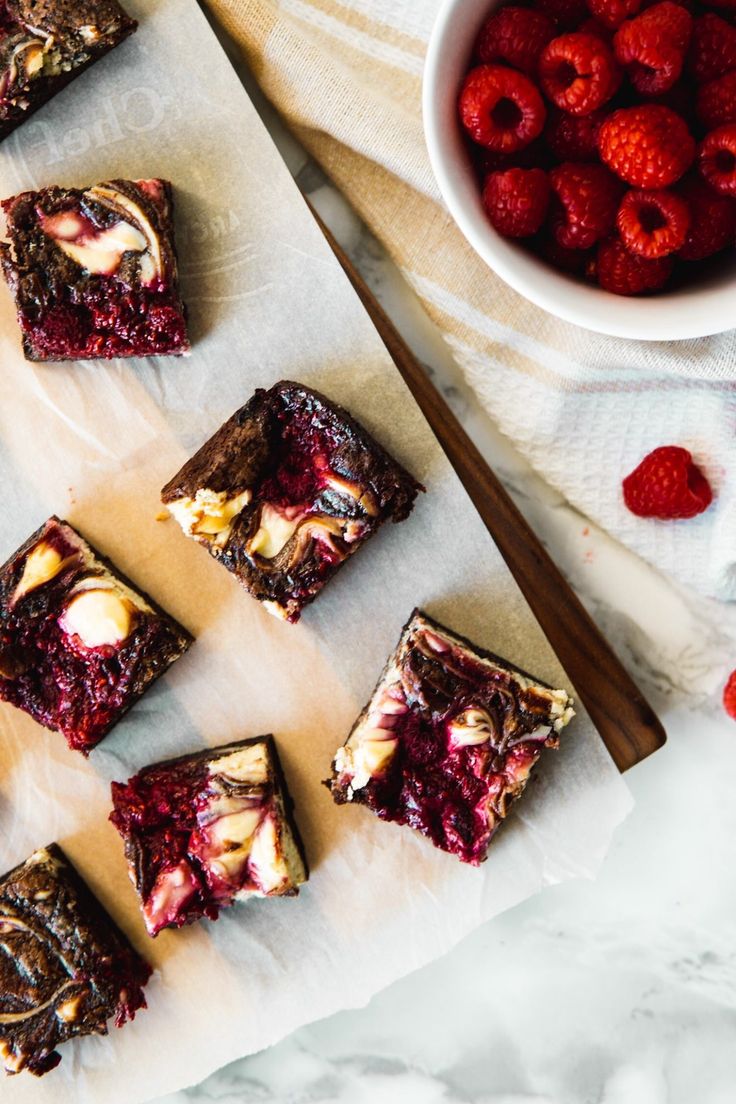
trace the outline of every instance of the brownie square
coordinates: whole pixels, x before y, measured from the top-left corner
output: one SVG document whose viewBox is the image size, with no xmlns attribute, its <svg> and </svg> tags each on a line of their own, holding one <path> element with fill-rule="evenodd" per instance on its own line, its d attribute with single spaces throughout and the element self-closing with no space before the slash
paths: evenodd
<svg viewBox="0 0 736 1104">
<path fill-rule="evenodd" d="M 26 711 L 42 725 L 62 733 L 71 747 L 87 755 L 142 694 L 190 646 L 192 636 L 89 545 L 71 525 L 52 516 L 0 569 L 0 699 Z"/>
<path fill-rule="evenodd" d="M 26 1069 L 39 1077 L 55 1067 L 61 1059 L 55 1048 L 72 1037 L 107 1033 L 107 1021 L 114 1016 L 117 1027 L 134 1018 L 136 1011 L 146 1007 L 143 989 L 152 972 L 92 893 L 59 846 L 51 843 L 0 879 L 0 1058 L 7 1073 L 14 1074 Z"/>
<path fill-rule="evenodd" d="M 0 257 L 5 277 L 14 296 L 26 359 L 33 361 L 77 360 L 188 354 L 190 348 L 186 325 L 186 312 L 180 296 L 174 237 L 172 187 L 167 181 L 155 180 L 112 180 L 81 190 L 52 186 L 37 192 L 26 192 L 3 201 L 10 243 L 0 243 Z"/>
<path fill-rule="evenodd" d="M 351 802 L 365 805 L 382 819 L 408 825 L 425 834 L 436 846 L 475 866 L 485 859 L 490 840 L 525 787 L 531 770 L 545 747 L 557 748 L 560 731 L 574 716 L 568 692 L 548 686 L 415 610 L 386 665 L 372 696 L 334 760 L 332 777 L 327 783 L 337 804 Z"/>
<path fill-rule="evenodd" d="M 216 920 L 220 909 L 250 897 L 294 896 L 308 877 L 307 863 L 273 737 L 269 735 L 235 742 L 149 766 L 124 784 L 112 782 L 113 813 L 109 817 L 123 838 L 131 878 L 139 896 L 147 930 L 152 937 L 165 927 L 180 927 L 204 916 Z"/>
<path fill-rule="evenodd" d="M 199 541 L 270 612 L 293 623 L 350 555 L 354 554 L 386 520 L 403 521 L 410 513 L 417 493 L 424 488 L 371 437 L 345 410 L 320 394 L 294 382 L 281 381 L 268 390 L 261 389 L 216 432 L 162 490 L 162 499 L 187 535 Z"/>
<path fill-rule="evenodd" d="M 0 141 L 79 74 L 134 32 L 137 26 L 116 0 L 0 0 Z"/>
</svg>

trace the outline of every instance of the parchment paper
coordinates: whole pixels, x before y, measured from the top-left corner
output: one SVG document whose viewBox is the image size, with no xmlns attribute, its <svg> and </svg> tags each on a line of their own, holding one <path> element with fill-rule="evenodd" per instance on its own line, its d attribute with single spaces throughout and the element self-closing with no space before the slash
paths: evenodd
<svg viewBox="0 0 736 1104">
<path fill-rule="evenodd" d="M 55 182 L 83 186 L 115 176 L 164 176 L 176 183 L 179 251 L 195 346 L 191 359 L 40 366 L 23 361 L 10 296 L 0 288 L 0 466 L 3 558 L 53 511 L 65 516 L 196 634 L 197 642 L 87 761 L 10 706 L 0 706 L 0 869 L 7 870 L 37 847 L 57 838 L 157 972 L 148 988 L 149 1008 L 121 1032 L 64 1046 L 62 1066 L 39 1082 L 26 1074 L 0 1084 L 0 1101 L 16 1104 L 134 1104 L 195 1082 L 231 1059 L 267 1046 L 305 1022 L 360 1004 L 391 981 L 443 953 L 479 923 L 552 882 L 594 873 L 631 800 L 583 710 L 565 734 L 561 753 L 545 755 L 537 778 L 481 870 L 466 868 L 406 829 L 381 823 L 365 810 L 335 807 L 321 782 L 415 604 L 553 683 L 566 683 L 562 672 L 484 528 L 329 251 L 239 83 L 193 0 L 128 0 L 140 31 L 1 147 L 0 195 Z M 157 522 L 158 490 L 193 450 L 260 385 L 268 386 L 283 376 L 317 386 L 356 414 L 428 487 L 408 522 L 387 528 L 351 561 L 297 627 L 277 622 L 240 590 L 233 578 L 169 522 Z M 162 757 L 269 731 L 276 733 L 312 867 L 312 879 L 296 900 L 257 901 L 231 908 L 217 921 L 147 939 L 126 873 L 120 840 L 108 822 L 109 784 Z"/>
</svg>

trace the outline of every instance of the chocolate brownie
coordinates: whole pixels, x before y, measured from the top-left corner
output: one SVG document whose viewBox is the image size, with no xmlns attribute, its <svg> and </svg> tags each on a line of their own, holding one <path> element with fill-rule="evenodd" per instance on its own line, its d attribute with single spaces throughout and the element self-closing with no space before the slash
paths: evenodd
<svg viewBox="0 0 736 1104">
<path fill-rule="evenodd" d="M 113 811 L 110 818 L 124 840 L 131 878 L 139 895 L 147 930 L 152 937 L 165 927 L 179 927 L 204 916 L 216 919 L 220 909 L 250 897 L 293 896 L 309 877 L 304 852 L 273 737 L 260 736 L 148 766 L 125 784 L 112 783 Z"/>
<path fill-rule="evenodd" d="M 81 190 L 53 186 L 37 192 L 26 192 L 3 201 L 10 242 L 0 244 L 0 258 L 6 279 L 15 298 L 25 354 L 29 360 L 46 361 L 177 355 L 189 353 L 185 308 L 180 298 L 172 216 L 173 209 L 172 188 L 168 182 L 154 179 L 133 181 L 116 179 Z"/>
<path fill-rule="evenodd" d="M 425 834 L 436 846 L 475 866 L 486 857 L 489 841 L 525 788 L 530 772 L 544 748 L 557 748 L 560 731 L 573 717 L 572 700 L 566 691 L 548 686 L 415 610 L 386 666 L 370 700 L 334 760 L 332 777 L 327 783 L 337 804 L 351 802 L 365 805 L 382 819 L 408 825 Z"/>
<path fill-rule="evenodd" d="M 0 141 L 79 74 L 134 32 L 137 26 L 116 0 L 0 0 Z"/>
<path fill-rule="evenodd" d="M 73 1037 L 107 1033 L 107 1022 L 113 1015 L 119 1028 L 146 1004 L 143 989 L 151 974 L 150 969 L 91 892 L 59 846 L 51 843 L 0 879 L 0 1060 L 9 1075 L 27 1069 L 39 1077 L 54 1068 L 62 1058 L 55 1048 Z"/>
<path fill-rule="evenodd" d="M 68 524 L 52 516 L 0 569 L 0 699 L 24 710 L 44 726 L 62 733 L 71 747 L 87 755 L 142 694 L 191 645 L 191 635 L 142 592 L 138 590 Z"/>
<path fill-rule="evenodd" d="M 293 623 L 350 555 L 354 554 L 386 520 L 403 521 L 410 513 L 417 493 L 424 489 L 345 409 L 298 383 L 281 381 L 268 390 L 260 390 L 217 431 L 162 490 L 162 499 L 187 535 L 199 541 L 270 612 Z"/>
</svg>

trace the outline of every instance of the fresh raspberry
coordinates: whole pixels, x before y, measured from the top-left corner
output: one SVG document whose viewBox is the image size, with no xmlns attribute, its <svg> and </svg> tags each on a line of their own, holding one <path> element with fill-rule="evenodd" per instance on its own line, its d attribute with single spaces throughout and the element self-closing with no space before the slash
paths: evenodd
<svg viewBox="0 0 736 1104">
<path fill-rule="evenodd" d="M 487 178 L 483 190 L 483 202 L 491 223 L 500 234 L 511 238 L 531 236 L 539 230 L 546 216 L 550 189 L 546 173 L 540 169 L 521 169 L 515 168 L 504 172 L 491 173 Z"/>
<path fill-rule="evenodd" d="M 600 243 L 595 261 L 590 270 L 590 274 L 595 278 L 603 289 L 619 295 L 631 296 L 656 291 L 663 287 L 671 275 L 673 264 L 672 256 L 651 260 L 631 254 L 618 238 L 609 238 Z"/>
<path fill-rule="evenodd" d="M 688 450 L 678 446 L 663 446 L 655 449 L 644 458 L 634 471 L 623 480 L 623 495 L 626 506 L 636 516 L 666 520 L 692 518 L 707 509 L 713 498 L 712 490 L 705 476 L 694 463 Z"/>
<path fill-rule="evenodd" d="M 621 185 L 609 171 L 599 164 L 583 164 L 567 163 L 554 168 L 548 176 L 554 194 L 551 221 L 552 231 L 559 244 L 567 248 L 587 249 L 610 232 L 614 225 L 621 192 Z"/>
<path fill-rule="evenodd" d="M 736 720 L 736 671 L 733 671 L 729 677 L 724 688 L 723 695 L 723 705 L 726 712 L 732 719 Z"/>
<path fill-rule="evenodd" d="M 495 12 L 483 25 L 476 44 L 476 53 L 482 63 L 504 62 L 532 76 L 536 75 L 538 60 L 543 48 L 556 34 L 555 24 L 551 18 L 540 11 L 510 5 Z"/>
<path fill-rule="evenodd" d="M 585 0 L 537 0 L 535 7 L 543 12 L 555 21 L 558 27 L 562 29 L 571 29 L 578 26 L 587 14 L 587 8 Z"/>
<path fill-rule="evenodd" d="M 588 7 L 595 18 L 609 28 L 617 28 L 626 20 L 637 14 L 641 6 L 641 0 L 588 0 Z"/>
<path fill-rule="evenodd" d="M 623 198 L 617 216 L 617 227 L 621 238 L 627 249 L 638 256 L 653 259 L 666 256 L 679 250 L 685 242 L 691 218 L 688 204 L 681 196 L 666 190 L 653 191 L 631 190 Z"/>
<path fill-rule="evenodd" d="M 646 104 L 617 110 L 604 121 L 599 132 L 599 149 L 601 158 L 617 175 L 635 187 L 652 189 L 666 187 L 678 180 L 692 163 L 695 153 L 695 143 L 683 119 L 670 109 L 661 105 Z"/>
<path fill-rule="evenodd" d="M 592 35 L 577 33 L 570 33 L 554 38 L 542 51 L 539 64 L 539 78 L 543 91 L 558 107 L 574 115 L 586 115 L 599 108 L 615 93 L 620 83 L 620 73 L 611 49 L 604 41 Z"/>
<path fill-rule="evenodd" d="M 662 0 L 636 17 L 624 23 L 617 32 L 614 39 L 614 50 L 617 60 L 626 68 L 633 85 L 641 94 L 657 94 L 665 92 L 675 84 L 681 74 L 692 29 L 692 17 L 684 8 L 669 0 Z"/>
<path fill-rule="evenodd" d="M 694 176 L 684 182 L 680 190 L 690 207 L 691 215 L 690 225 L 684 244 L 679 253 L 679 258 L 686 261 L 699 261 L 714 254 L 736 242 L 736 201 L 730 197 L 718 194 L 703 181 Z"/>
<path fill-rule="evenodd" d="M 698 83 L 707 82 L 736 69 L 736 29 L 717 14 L 710 12 L 694 19 L 689 58 L 689 68 Z"/>
<path fill-rule="evenodd" d="M 706 130 L 711 130 L 728 123 L 736 122 L 736 69 L 701 86 L 698 91 L 696 101 L 696 112 Z"/>
<path fill-rule="evenodd" d="M 599 110 L 583 116 L 574 116 L 553 107 L 548 111 L 547 122 L 544 133 L 544 140 L 559 162 L 570 161 L 578 162 L 598 160 L 597 138 L 600 127 L 605 117 L 604 111 Z"/>
<path fill-rule="evenodd" d="M 497 152 L 512 152 L 521 149 L 541 134 L 547 113 L 540 94 L 528 77 L 513 69 L 496 65 L 481 65 L 471 70 L 465 80 L 460 94 L 459 109 L 463 126 L 474 141 Z"/>
<path fill-rule="evenodd" d="M 731 124 L 717 128 L 706 136 L 700 147 L 698 157 L 700 171 L 705 180 L 718 192 L 723 195 L 736 196 L 736 124 Z"/>
</svg>

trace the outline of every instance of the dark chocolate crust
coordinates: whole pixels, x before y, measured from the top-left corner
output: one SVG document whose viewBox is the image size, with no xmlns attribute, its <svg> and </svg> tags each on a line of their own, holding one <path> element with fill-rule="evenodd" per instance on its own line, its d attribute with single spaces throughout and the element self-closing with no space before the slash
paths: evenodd
<svg viewBox="0 0 736 1104">
<path fill-rule="evenodd" d="M 0 141 L 4 138 L 86 69 L 122 42 L 136 30 L 137 22 L 128 16 L 117 0 L 0 0 L 0 87 L 5 81 L 5 91 L 0 97 Z M 22 64 L 13 61 L 13 51 L 23 42 L 36 42 L 42 45 L 53 40 L 53 60 L 47 72 L 40 71 L 30 76 Z M 94 39 L 82 29 L 95 27 L 99 33 Z"/>
<path fill-rule="evenodd" d="M 135 203 L 154 231 L 163 264 L 160 278 L 151 286 L 142 279 L 140 255 L 132 251 L 125 253 L 113 278 L 89 272 L 61 249 L 55 240 L 44 231 L 40 218 L 78 209 L 101 231 L 115 224 L 127 213 L 90 197 L 90 190 L 52 186 L 37 192 L 24 192 L 3 201 L 9 242 L 0 243 L 0 263 L 16 304 L 26 360 L 48 362 L 78 359 L 184 354 L 190 350 L 186 332 L 186 309 L 180 298 L 173 218 L 173 190 L 170 181 L 156 180 L 157 194 L 153 194 L 137 181 L 114 179 L 104 183 Z M 121 324 L 115 329 L 116 310 L 121 313 Z M 162 326 L 153 325 L 158 318 Z"/>
<path fill-rule="evenodd" d="M 233 414 L 161 490 L 161 501 L 166 504 L 185 496 L 193 497 L 199 488 L 207 487 L 216 492 L 228 492 L 257 483 L 265 473 L 277 432 L 272 392 L 259 389 L 245 405 Z"/>
<path fill-rule="evenodd" d="M 276 556 L 268 570 L 248 552 L 247 544 L 258 528 L 260 512 L 259 488 L 271 473 L 280 449 L 284 422 L 295 415 L 329 442 L 327 452 L 331 471 L 369 491 L 375 502 L 375 516 L 368 517 L 361 505 L 329 490 L 323 490 L 314 504 L 323 515 L 362 523 L 366 535 L 344 550 L 345 557 L 353 553 L 388 519 L 399 523 L 409 515 L 417 495 L 423 488 L 405 468 L 395 460 L 349 412 L 320 393 L 292 381 L 281 381 L 268 390 L 261 389 L 215 433 L 165 486 L 160 497 L 166 505 L 183 498 L 194 498 L 199 488 L 233 495 L 246 488 L 254 488 L 253 500 L 236 517 L 226 544 L 205 542 L 209 552 L 237 577 L 246 590 L 259 601 L 276 603 L 288 610 L 288 620 L 297 620 L 302 608 L 312 601 L 341 564 L 322 567 L 320 579 L 313 579 L 314 564 L 309 560 L 291 564 L 289 544 Z"/>
<path fill-rule="evenodd" d="M 532 682 L 537 686 L 550 690 L 555 689 L 552 685 L 540 679 L 535 675 L 513 664 L 505 658 L 475 643 L 468 638 L 449 628 L 433 618 L 420 608 L 415 608 L 402 630 L 402 640 L 414 624 L 422 622 L 425 627 L 451 637 L 470 652 L 479 658 L 487 660 L 503 668 Z"/>
<path fill-rule="evenodd" d="M 24 710 L 45 727 L 62 732 L 71 747 L 88 754 L 152 684 L 192 644 L 193 636 L 83 538 L 75 528 L 53 515 L 0 568 L 0 699 Z M 150 609 L 136 614 L 136 621 L 128 638 L 116 650 L 97 649 L 86 655 L 60 644 L 56 621 L 76 584 L 105 570 L 146 602 Z M 14 602 L 14 595 L 24 569 L 27 556 L 42 539 L 80 550 L 58 575 Z"/>
<path fill-rule="evenodd" d="M 107 1021 L 114 1016 L 117 1026 L 134 1017 L 136 1011 L 146 1006 L 143 989 L 152 972 L 90 890 L 57 843 L 50 844 L 0 879 L 0 1055 L 9 1074 L 25 1068 L 39 1076 L 54 1068 L 61 1059 L 55 1048 L 75 1036 L 107 1033 Z"/>
</svg>

